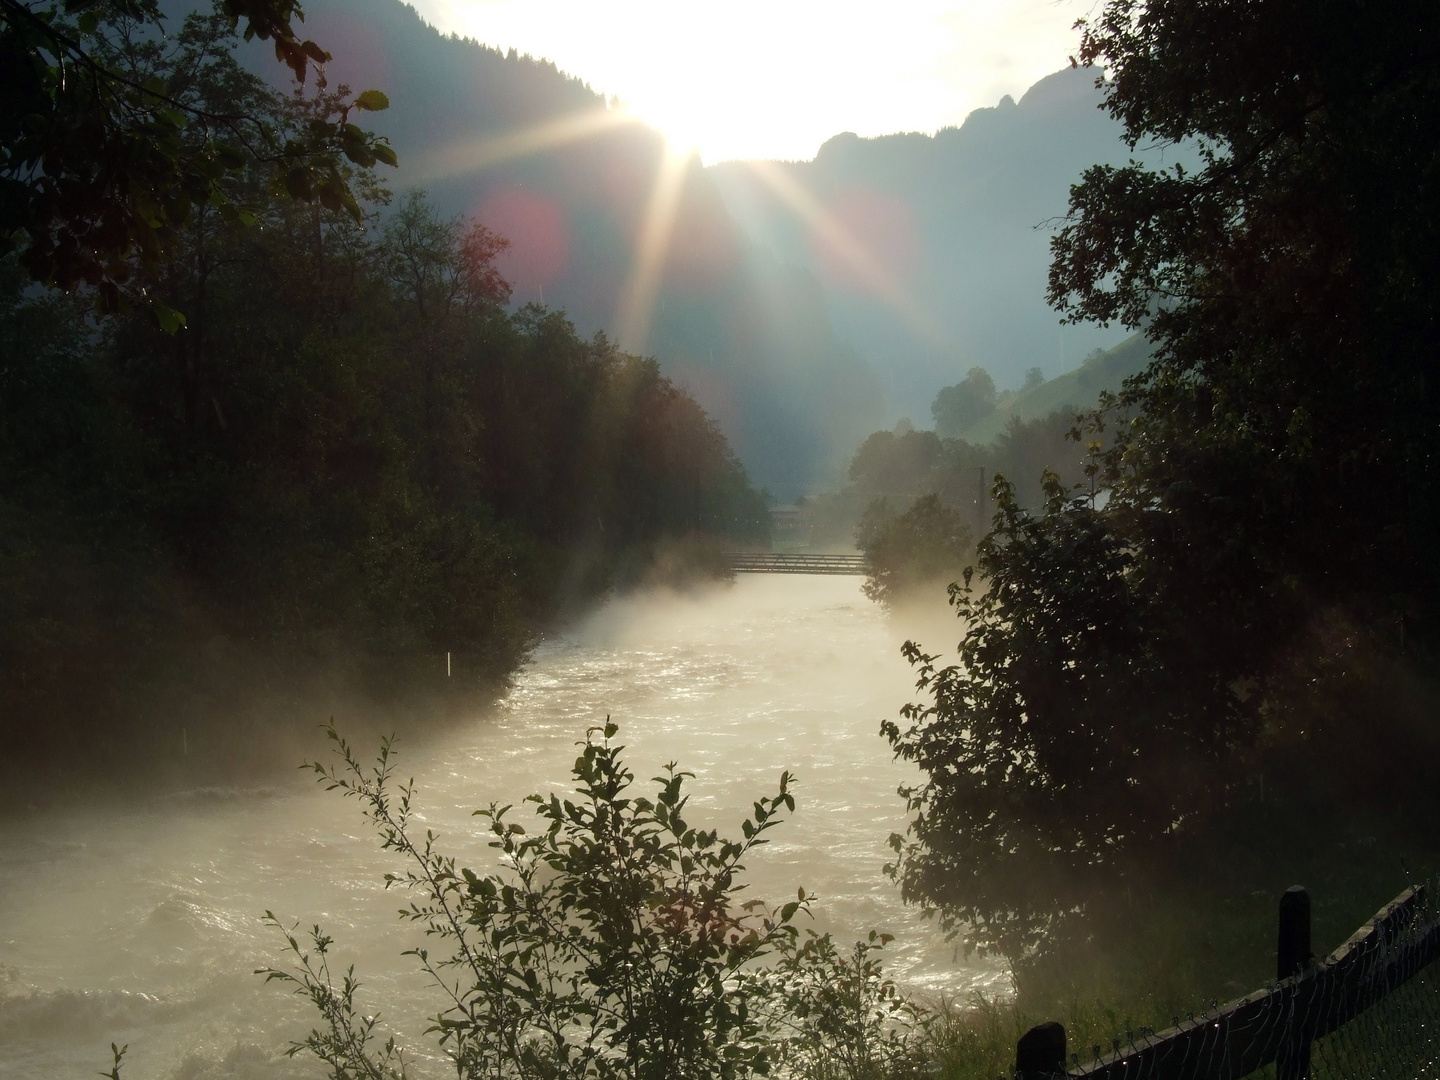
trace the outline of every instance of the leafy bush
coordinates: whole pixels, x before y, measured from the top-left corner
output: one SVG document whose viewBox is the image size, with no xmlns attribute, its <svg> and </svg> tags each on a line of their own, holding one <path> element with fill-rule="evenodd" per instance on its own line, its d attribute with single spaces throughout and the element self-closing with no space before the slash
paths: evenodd
<svg viewBox="0 0 1440 1080">
<path fill-rule="evenodd" d="M 972 550 L 972 533 L 959 512 L 941 503 L 939 496 L 931 494 L 920 497 L 905 513 L 893 517 L 885 500 L 877 500 L 868 508 L 857 529 L 856 540 L 866 559 L 867 575 L 862 589 L 869 599 L 890 606 L 905 594 L 928 585 L 944 585 L 958 578 Z"/>
<path fill-rule="evenodd" d="M 934 1047 L 930 1030 L 935 1016 L 907 998 L 885 977 L 880 953 L 892 938 L 871 929 L 867 940 L 855 942 L 848 956 L 841 952 L 830 935 L 808 931 L 803 943 L 787 942 L 778 971 L 782 1030 L 788 1031 L 783 1058 L 791 1073 L 806 1080 L 879 1080 L 927 1072 Z"/>
<path fill-rule="evenodd" d="M 954 437 L 993 412 L 997 405 L 997 389 L 989 372 L 980 367 L 972 367 L 960 383 L 942 388 L 930 406 L 937 434 L 943 437 Z"/>
<path fill-rule="evenodd" d="M 366 767 L 331 727 L 341 764 L 313 766 L 326 786 L 359 800 L 386 848 L 406 856 L 408 868 L 385 879 L 415 896 L 402 915 L 444 948 L 410 950 L 443 997 L 430 1030 L 461 1077 L 675 1080 L 763 1075 L 869 1080 L 909 1073 L 920 1059 L 926 1015 L 884 977 L 880 954 L 889 937 L 873 933 L 845 954 L 828 934 L 801 933 L 795 919 L 812 905 L 804 890 L 780 907 L 741 898 L 743 862 L 795 806 L 785 773 L 776 793 L 756 801 L 737 841 L 687 823 L 686 773 L 667 765 L 652 799 L 630 794 L 634 776 L 622 761 L 615 723 L 590 731 L 574 766 L 576 798 L 530 795 L 541 828 L 529 833 L 498 803 L 475 813 L 487 823 L 504 869 L 482 875 L 438 851 L 436 835 L 412 836 L 413 786 L 395 784 L 393 748 L 387 740 L 375 765 Z M 334 1079 L 403 1077 L 406 1065 L 393 1039 L 380 1044 L 375 1015 L 360 1012 L 353 969 L 336 983 L 327 967 L 330 939 L 316 926 L 304 945 L 293 929 L 285 931 L 296 966 L 262 971 L 268 980 L 286 981 L 314 1004 L 323 1022 L 290 1052 L 311 1052 L 326 1063 Z"/>
<path fill-rule="evenodd" d="M 1049 501 L 1043 515 L 1029 515 L 1017 505 L 1011 485 L 998 481 L 996 529 L 978 545 L 983 588 L 966 581 L 951 587 L 952 601 L 965 628 L 957 663 L 943 665 L 911 641 L 903 648 L 931 701 L 902 708 L 902 721 L 881 724 L 898 757 L 916 763 L 926 780 L 906 791 L 913 814 L 909 842 L 891 837 L 900 859 L 894 868 L 908 900 L 940 908 L 949 926 L 963 926 L 967 945 L 996 949 L 1013 960 L 1022 957 L 1125 865 L 1166 845 L 1177 824 L 1224 796 L 1215 779 L 1237 769 L 1235 749 L 1248 734 L 1243 713 L 1222 710 L 1235 697 L 1227 684 L 1171 683 L 1152 695 L 1141 693 L 1157 664 L 1153 615 L 1134 587 L 1133 556 L 1089 497 L 1074 498 L 1053 474 L 1045 475 Z"/>
</svg>

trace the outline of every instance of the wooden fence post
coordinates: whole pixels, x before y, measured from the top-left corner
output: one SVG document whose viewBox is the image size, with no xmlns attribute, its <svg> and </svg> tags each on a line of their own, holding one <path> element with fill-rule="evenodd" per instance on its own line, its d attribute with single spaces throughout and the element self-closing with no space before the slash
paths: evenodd
<svg viewBox="0 0 1440 1080">
<path fill-rule="evenodd" d="M 1303 971 L 1309 964 L 1312 955 L 1311 944 L 1311 900 L 1305 887 L 1296 885 L 1287 889 L 1280 899 L 1279 910 L 1279 926 L 1277 956 L 1277 978 L 1282 980 Z"/>
<path fill-rule="evenodd" d="M 1046 1080 L 1066 1074 L 1066 1031 L 1059 1022 L 1048 1022 L 1029 1029 L 1018 1041 L 1015 1071 L 1016 1080 Z"/>
<path fill-rule="evenodd" d="M 1309 967 L 1313 953 L 1311 947 L 1311 901 L 1306 888 L 1297 885 L 1287 889 L 1280 899 L 1277 953 L 1277 979 L 1282 980 L 1301 973 Z M 1278 1080 L 1308 1080 L 1311 1044 L 1306 1032 L 1293 1026 L 1276 1059 Z"/>
</svg>

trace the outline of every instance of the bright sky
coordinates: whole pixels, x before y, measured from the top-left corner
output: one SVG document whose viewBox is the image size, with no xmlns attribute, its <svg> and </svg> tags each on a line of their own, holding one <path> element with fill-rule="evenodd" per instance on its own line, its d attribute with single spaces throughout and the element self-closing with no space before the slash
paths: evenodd
<svg viewBox="0 0 1440 1080">
<path fill-rule="evenodd" d="M 618 96 L 639 117 L 667 134 L 673 142 L 698 148 L 706 164 L 734 158 L 809 159 L 827 138 L 845 130 L 864 135 L 933 130 L 962 121 L 969 111 L 1021 93 L 1040 78 L 1064 66 L 1079 42 L 1072 23 L 1092 10 L 1092 0 L 648 0 L 411 0 L 428 22 L 490 45 L 550 59 L 608 96 Z"/>
</svg>

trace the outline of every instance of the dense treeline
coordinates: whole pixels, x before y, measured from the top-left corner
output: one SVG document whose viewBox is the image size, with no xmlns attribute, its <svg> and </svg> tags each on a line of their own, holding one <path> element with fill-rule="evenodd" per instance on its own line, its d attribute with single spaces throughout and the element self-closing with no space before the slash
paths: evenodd
<svg viewBox="0 0 1440 1080">
<path fill-rule="evenodd" d="M 1063 410 L 1032 421 L 1012 417 L 995 440 L 982 444 L 918 429 L 904 420 L 894 429 L 872 432 L 855 450 L 848 468 L 849 483 L 841 489 L 800 500 L 799 533 L 808 544 L 843 547 L 858 542 L 862 548 L 921 498 L 933 495 L 975 539 L 989 530 L 995 506 L 991 490 L 997 474 L 1017 480 L 1021 499 L 1037 507 L 1043 499 L 1039 478 L 1048 467 L 1073 485 L 1088 483 L 1085 468 L 1093 450 L 1070 436 L 1077 431 L 1075 412 Z"/>
<path fill-rule="evenodd" d="M 861 589 L 867 597 L 891 609 L 912 598 L 941 596 L 950 583 L 960 579 L 968 562 L 973 560 L 975 534 L 960 511 L 944 504 L 936 494 L 919 496 L 904 512 L 896 513 L 885 499 L 875 501 L 866 510 L 855 530 L 855 543 L 865 558 L 866 580 Z"/>
<path fill-rule="evenodd" d="M 1086 27 L 1079 56 L 1103 72 L 1110 113 L 1125 124 L 1130 145 L 1158 143 L 1195 153 L 1195 167 L 1095 166 L 1072 191 L 1071 216 L 1054 240 L 1050 298 L 1068 317 L 1143 328 L 1156 349 L 1151 365 L 1084 422 L 1106 440 L 1093 463 L 1100 498 L 1048 480 L 1041 506 L 999 484 L 1000 517 L 978 551 L 979 575 L 957 602 L 966 633 L 955 662 L 911 649 L 927 697 L 885 728 L 897 752 L 923 769 L 897 873 L 909 898 L 938 908 L 977 943 L 1023 959 L 1086 906 L 1121 912 L 1111 927 L 1120 939 L 1136 925 L 1125 898 L 1173 886 L 1193 893 L 1274 889 L 1277 858 L 1363 836 L 1433 853 L 1437 574 L 1437 301 L 1440 297 L 1435 131 L 1440 124 L 1440 68 L 1431 42 L 1440 29 L 1434 4 L 1405 3 L 1383 13 L 1348 0 L 1318 5 L 1110 0 Z"/>
<path fill-rule="evenodd" d="M 764 541 L 769 514 L 718 430 L 691 397 L 660 374 L 654 361 L 624 354 L 603 337 L 581 340 L 563 315 L 534 307 L 507 311 L 508 288 L 493 266 L 506 242 L 477 224 L 439 219 L 416 192 L 381 214 L 388 197 L 367 173 L 352 170 L 348 182 L 368 208 L 361 218 L 277 191 L 257 169 L 224 179 L 234 214 L 203 204 L 175 234 L 166 260 L 134 267 L 126 288 L 155 302 L 120 316 L 93 318 L 80 297 L 35 291 L 13 260 L 4 265 L 0 302 L 0 606 L 1 731 L 19 759 L 201 744 L 255 677 L 263 694 L 307 671 L 346 669 L 368 690 L 401 690 L 418 671 L 444 673 L 448 652 L 456 686 L 493 688 L 515 669 L 543 625 L 565 607 L 640 574 L 661 546 L 702 536 Z M 208 102 L 303 124 L 316 99 L 281 102 L 213 49 L 202 70 Z M 213 45 L 223 27 L 192 18 L 186 31 Z"/>
<path fill-rule="evenodd" d="M 1021 488 L 1034 503 L 1040 501 L 1039 479 L 1046 471 L 1063 472 L 1072 485 L 1083 483 L 1087 450 L 1075 441 L 1075 413 L 1057 411 L 1042 419 L 1025 421 L 1013 416 L 995 441 L 984 446 L 902 424 L 897 430 L 874 432 L 859 446 L 849 467 L 851 486 L 845 493 L 821 501 L 819 507 L 853 513 L 863 507 L 853 527 L 853 540 L 867 559 L 866 595 L 888 607 L 912 598 L 942 595 L 948 584 L 961 580 L 966 566 L 974 562 L 976 541 L 989 531 L 995 506 L 991 490 L 998 476 L 1028 478 Z M 942 405 L 953 405 L 956 394 L 937 396 L 937 427 Z M 966 383 L 989 382 L 983 369 L 975 369 Z"/>
<path fill-rule="evenodd" d="M 914 496 L 934 493 L 953 503 L 973 504 L 978 497 L 989 503 L 988 491 L 996 472 L 1021 482 L 1026 503 L 1038 506 L 1041 500 L 1039 477 L 1046 467 L 1064 476 L 1073 485 L 1083 481 L 1087 448 L 1069 435 L 1076 430 L 1075 414 L 1058 411 L 1044 418 L 1030 421 L 1012 418 L 995 442 L 981 445 L 927 431 L 907 428 L 872 433 L 858 448 L 849 468 L 849 476 L 858 491 L 872 498 Z"/>
</svg>

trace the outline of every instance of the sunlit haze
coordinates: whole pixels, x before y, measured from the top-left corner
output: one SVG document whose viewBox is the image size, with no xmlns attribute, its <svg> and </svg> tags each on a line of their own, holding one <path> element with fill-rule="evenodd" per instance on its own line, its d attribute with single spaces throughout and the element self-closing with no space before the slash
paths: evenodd
<svg viewBox="0 0 1440 1080">
<path fill-rule="evenodd" d="M 1091 9 L 1091 0 L 897 0 L 884 5 L 803 0 L 702 0 L 685 3 L 655 0 L 413 0 L 421 15 L 444 31 L 472 37 L 485 44 L 549 59 L 610 97 L 619 97 L 634 114 L 663 131 L 677 145 L 697 148 L 707 163 L 739 158 L 809 159 L 826 139 L 844 130 L 872 136 L 901 131 L 930 131 L 961 122 L 971 110 L 1020 93 L 1043 76 L 1064 66 L 1078 39 L 1072 24 Z"/>
</svg>

